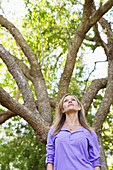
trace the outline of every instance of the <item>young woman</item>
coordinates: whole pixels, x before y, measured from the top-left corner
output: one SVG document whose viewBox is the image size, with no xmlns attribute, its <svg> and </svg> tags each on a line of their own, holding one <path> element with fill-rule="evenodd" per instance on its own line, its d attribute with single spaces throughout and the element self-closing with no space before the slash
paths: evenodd
<svg viewBox="0 0 113 170">
<path fill-rule="evenodd" d="M 100 170 L 101 165 L 99 159 L 100 155 L 99 151 L 99 147 L 96 134 L 88 125 L 85 118 L 83 106 L 77 98 L 76 96 L 70 94 L 66 94 L 61 100 L 57 108 L 55 118 L 53 125 L 49 131 L 48 136 L 46 148 L 47 149 L 46 160 L 47 170 Z"/>
</svg>

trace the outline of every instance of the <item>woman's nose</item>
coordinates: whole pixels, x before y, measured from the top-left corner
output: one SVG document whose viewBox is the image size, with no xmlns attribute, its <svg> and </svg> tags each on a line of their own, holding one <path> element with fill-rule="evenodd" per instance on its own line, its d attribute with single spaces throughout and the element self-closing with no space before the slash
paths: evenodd
<svg viewBox="0 0 113 170">
<path fill-rule="evenodd" d="M 70 103 L 73 101 L 71 100 L 67 101 Z"/>
</svg>

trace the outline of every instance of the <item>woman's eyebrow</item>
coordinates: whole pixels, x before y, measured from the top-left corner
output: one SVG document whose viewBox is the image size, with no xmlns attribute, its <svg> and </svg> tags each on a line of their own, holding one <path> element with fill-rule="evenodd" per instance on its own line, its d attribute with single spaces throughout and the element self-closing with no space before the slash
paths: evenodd
<svg viewBox="0 0 113 170">
<path fill-rule="evenodd" d="M 67 99 L 64 99 L 65 102 Z"/>
</svg>

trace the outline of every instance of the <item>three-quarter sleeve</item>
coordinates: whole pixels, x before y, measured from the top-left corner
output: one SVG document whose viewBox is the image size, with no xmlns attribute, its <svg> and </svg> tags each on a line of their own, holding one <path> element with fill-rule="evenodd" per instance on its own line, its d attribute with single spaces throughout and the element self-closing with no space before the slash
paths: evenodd
<svg viewBox="0 0 113 170">
<path fill-rule="evenodd" d="M 89 146 L 89 158 L 91 163 L 92 161 L 92 166 L 95 167 L 96 166 L 100 166 L 101 168 L 101 164 L 99 159 L 100 157 L 99 145 L 97 140 L 97 136 L 95 132 L 93 130 L 92 133 L 88 139 L 89 144 L 88 142 L 89 145 L 88 148 Z"/>
<path fill-rule="evenodd" d="M 53 128 L 52 127 L 49 131 L 47 140 L 46 151 L 47 151 L 46 158 L 46 166 L 47 164 L 48 163 L 54 164 L 55 148 L 54 137 L 55 136 L 51 136 L 52 132 L 53 132 Z"/>
</svg>

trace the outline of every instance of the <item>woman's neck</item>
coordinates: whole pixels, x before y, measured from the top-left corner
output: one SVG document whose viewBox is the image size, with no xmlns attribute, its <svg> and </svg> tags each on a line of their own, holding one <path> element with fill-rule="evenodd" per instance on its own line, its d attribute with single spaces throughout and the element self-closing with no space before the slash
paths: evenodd
<svg viewBox="0 0 113 170">
<path fill-rule="evenodd" d="M 64 124 L 73 126 L 74 125 L 80 125 L 78 118 L 78 114 L 77 114 L 71 113 L 73 114 L 66 114 L 66 119 Z"/>
</svg>

